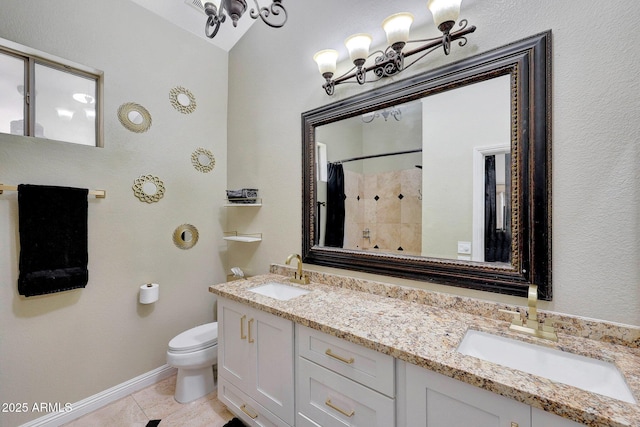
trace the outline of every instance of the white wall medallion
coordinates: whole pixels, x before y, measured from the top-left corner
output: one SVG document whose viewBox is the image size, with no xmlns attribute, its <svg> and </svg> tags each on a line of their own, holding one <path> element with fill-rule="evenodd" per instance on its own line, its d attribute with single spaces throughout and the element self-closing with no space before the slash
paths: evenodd
<svg viewBox="0 0 640 427">
<path fill-rule="evenodd" d="M 191 158 L 192 163 L 195 169 L 201 172 L 206 173 L 210 172 L 214 168 L 215 164 L 215 157 L 211 151 L 203 148 L 198 148 L 192 153 Z"/>
<path fill-rule="evenodd" d="M 176 246 L 181 249 L 189 249 L 193 247 L 197 243 L 199 236 L 198 231 L 196 227 L 190 224 L 182 224 L 175 229 L 173 235 L 173 241 Z"/>
<path fill-rule="evenodd" d="M 181 86 L 174 87 L 170 91 L 169 98 L 172 105 L 175 108 L 179 111 L 184 114 L 189 114 L 196 110 L 196 101 L 194 95 L 187 89 Z"/>
<path fill-rule="evenodd" d="M 121 105 L 118 110 L 118 117 L 122 125 L 130 131 L 138 133 L 146 132 L 151 126 L 152 120 L 149 111 L 144 107 L 135 103 L 129 102 Z"/>
<path fill-rule="evenodd" d="M 136 197 L 143 202 L 152 203 L 157 202 L 164 196 L 165 190 L 164 183 L 157 177 L 149 174 L 147 175 L 142 175 L 134 181 L 134 184 L 132 188 Z"/>
</svg>

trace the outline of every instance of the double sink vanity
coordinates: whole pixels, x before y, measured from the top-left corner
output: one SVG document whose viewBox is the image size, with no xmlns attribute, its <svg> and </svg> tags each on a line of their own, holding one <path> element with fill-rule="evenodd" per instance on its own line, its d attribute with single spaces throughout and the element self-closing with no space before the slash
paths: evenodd
<svg viewBox="0 0 640 427">
<path fill-rule="evenodd" d="M 219 345 L 218 368 L 218 397 L 249 426 L 381 426 L 489 426 L 512 427 L 640 426 L 640 350 L 640 329 L 552 313 L 558 329 L 556 341 L 527 335 L 508 328 L 514 311 L 524 308 L 335 275 L 311 273 L 311 284 L 291 283 L 292 269 L 274 264 L 268 274 L 209 287 L 218 297 Z M 551 313 L 540 313 L 540 320 L 551 319 Z"/>
</svg>

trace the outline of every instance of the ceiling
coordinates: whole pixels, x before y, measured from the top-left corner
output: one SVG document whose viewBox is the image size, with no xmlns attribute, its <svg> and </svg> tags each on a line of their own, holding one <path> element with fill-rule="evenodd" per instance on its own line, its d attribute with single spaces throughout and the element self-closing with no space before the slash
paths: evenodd
<svg viewBox="0 0 640 427">
<path fill-rule="evenodd" d="M 207 16 L 204 12 L 204 1 L 212 1 L 218 7 L 220 0 L 132 0 L 132 1 L 189 32 L 196 35 L 218 47 L 228 52 L 256 20 L 250 19 L 240 19 L 236 28 L 233 27 L 229 18 L 223 23 L 220 32 L 212 39 L 205 37 L 205 24 L 207 20 Z"/>
<path fill-rule="evenodd" d="M 297 19 L 301 22 L 306 22 L 307 27 L 321 27 L 328 46 L 339 46 L 347 36 L 362 29 L 372 32 L 373 40 L 372 46 L 382 46 L 386 41 L 384 34 L 379 25 L 386 16 L 399 12 L 411 12 L 415 18 L 412 29 L 427 28 L 427 37 L 437 36 L 438 32 L 433 26 L 431 15 L 427 8 L 427 0 L 398 0 L 376 3 L 375 7 L 371 8 L 371 0 L 304 0 L 304 4 L 294 4 L 292 0 L 282 2 L 287 9 L 291 9 L 290 20 Z M 255 7 L 255 2 L 249 2 L 245 16 L 238 21 L 238 26 L 234 28 L 229 18 L 223 23 L 219 32 L 212 40 L 205 37 L 205 24 L 207 19 L 203 4 L 208 1 L 213 2 L 218 8 L 220 0 L 130 0 L 191 33 L 228 52 L 257 20 L 249 18 L 249 11 Z M 463 0 L 462 9 L 468 11 L 474 7 L 478 0 Z M 260 6 L 268 6 L 272 0 L 256 0 Z"/>
</svg>

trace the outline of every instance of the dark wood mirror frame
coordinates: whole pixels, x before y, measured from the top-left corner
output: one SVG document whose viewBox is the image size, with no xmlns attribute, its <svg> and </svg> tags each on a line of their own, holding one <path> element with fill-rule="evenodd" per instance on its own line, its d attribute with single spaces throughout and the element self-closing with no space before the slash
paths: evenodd
<svg viewBox="0 0 640 427">
<path fill-rule="evenodd" d="M 302 254 L 305 263 L 391 276 L 526 297 L 529 284 L 538 285 L 539 299 L 552 300 L 551 263 L 551 31 L 547 32 L 429 71 L 318 108 L 302 114 L 303 199 Z M 512 175 L 512 258 L 510 268 L 486 263 L 341 249 L 314 245 L 317 191 L 316 170 L 315 128 L 333 122 L 506 74 L 511 75 L 512 109 L 511 131 Z"/>
</svg>

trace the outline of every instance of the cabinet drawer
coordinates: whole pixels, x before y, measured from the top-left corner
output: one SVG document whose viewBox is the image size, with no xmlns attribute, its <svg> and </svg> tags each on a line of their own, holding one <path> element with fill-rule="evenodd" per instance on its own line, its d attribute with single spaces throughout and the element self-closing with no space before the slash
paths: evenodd
<svg viewBox="0 0 640 427">
<path fill-rule="evenodd" d="M 230 411 L 241 419 L 247 426 L 256 427 L 289 427 L 286 423 L 270 412 L 237 388 L 224 379 L 219 377 L 218 388 L 218 399 L 225 404 Z"/>
<path fill-rule="evenodd" d="M 298 361 L 297 382 L 297 419 L 301 425 L 305 425 L 304 421 L 312 420 L 315 424 L 325 427 L 392 427 L 395 423 L 395 400 L 381 394 L 301 357 Z"/>
<path fill-rule="evenodd" d="M 296 325 L 296 341 L 299 355 L 329 369 L 391 397 L 395 396 L 394 361 L 392 357 L 361 346 L 300 325 Z"/>
</svg>

